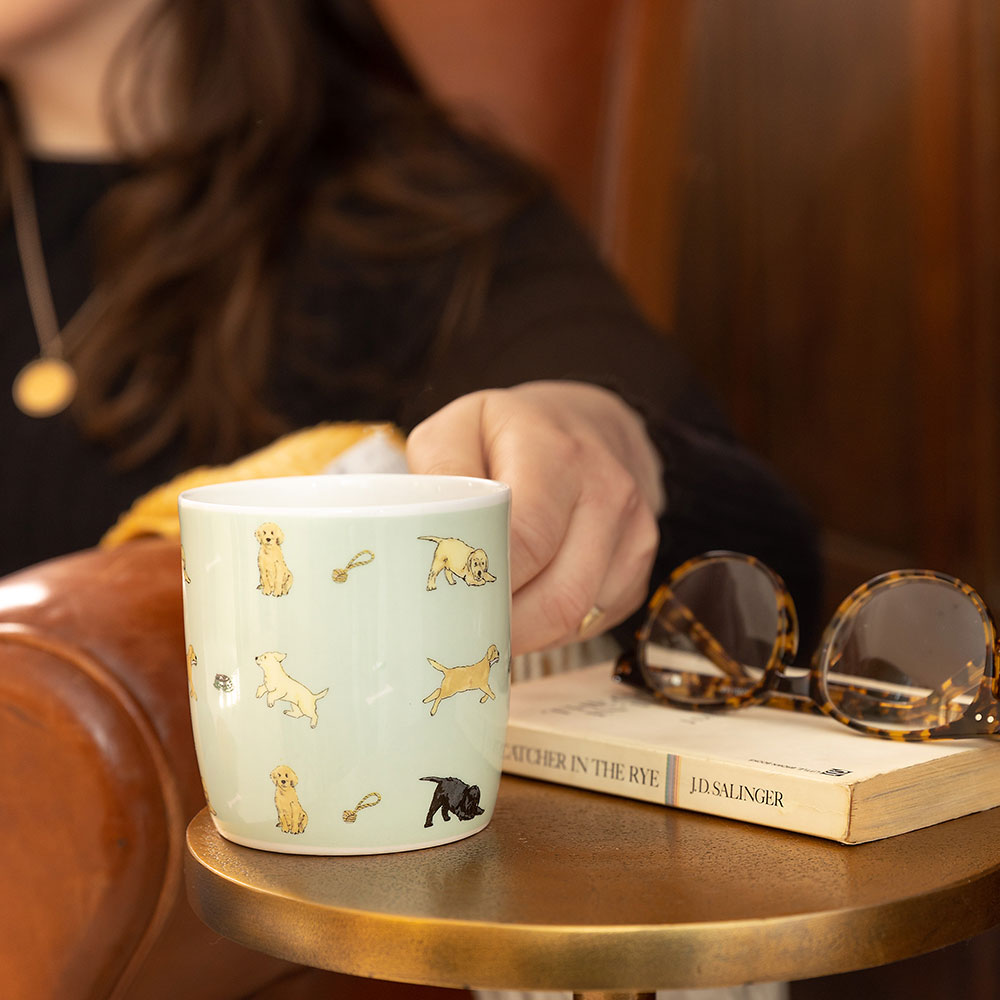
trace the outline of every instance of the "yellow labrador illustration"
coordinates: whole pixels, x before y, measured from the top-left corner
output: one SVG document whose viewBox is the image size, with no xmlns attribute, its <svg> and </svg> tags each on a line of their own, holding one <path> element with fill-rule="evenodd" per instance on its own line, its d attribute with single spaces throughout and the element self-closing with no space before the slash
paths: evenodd
<svg viewBox="0 0 1000 1000">
<path fill-rule="evenodd" d="M 315 728 L 318 722 L 317 701 L 326 696 L 329 687 L 317 693 L 311 692 L 305 685 L 289 676 L 283 669 L 282 664 L 286 657 L 284 652 L 269 651 L 255 657 L 255 662 L 262 668 L 264 679 L 257 689 L 256 695 L 258 699 L 266 695 L 268 708 L 273 708 L 277 701 L 288 701 L 291 707 L 285 710 L 283 714 L 291 718 L 306 717 L 310 719 L 311 728 Z"/>
<path fill-rule="evenodd" d="M 300 803 L 296 789 L 299 780 L 293 769 L 286 765 L 279 765 L 270 772 L 270 778 L 275 785 L 275 804 L 279 820 L 275 825 L 285 833 L 300 834 L 306 830 L 308 815 Z"/>
<path fill-rule="evenodd" d="M 461 579 L 469 586 L 480 586 L 493 581 L 497 578 L 488 572 L 488 557 L 486 552 L 454 537 L 442 538 L 435 536 L 418 536 L 420 540 L 427 540 L 436 543 L 426 589 L 430 591 L 436 590 L 436 578 L 443 572 L 449 585 L 454 585 L 457 577 Z"/>
<path fill-rule="evenodd" d="M 448 668 L 428 656 L 429 664 L 444 675 L 440 687 L 422 700 L 424 704 L 434 702 L 429 713 L 434 716 L 441 701 L 465 691 L 482 691 L 481 704 L 490 699 L 495 699 L 495 695 L 489 685 L 489 672 L 491 667 L 498 662 L 500 657 L 499 650 L 495 645 L 491 645 L 483 658 L 475 664 Z"/>
<path fill-rule="evenodd" d="M 281 547 L 284 541 L 284 535 L 280 527 L 271 521 L 259 526 L 254 533 L 259 545 L 258 559 L 259 579 L 258 589 L 265 595 L 279 597 L 286 595 L 292 586 L 293 576 L 285 562 Z"/>
<path fill-rule="evenodd" d="M 189 689 L 189 697 L 198 700 L 197 693 L 193 684 L 193 670 L 197 665 L 197 656 L 192 645 L 189 644 L 187 651 L 187 670 Z"/>
</svg>

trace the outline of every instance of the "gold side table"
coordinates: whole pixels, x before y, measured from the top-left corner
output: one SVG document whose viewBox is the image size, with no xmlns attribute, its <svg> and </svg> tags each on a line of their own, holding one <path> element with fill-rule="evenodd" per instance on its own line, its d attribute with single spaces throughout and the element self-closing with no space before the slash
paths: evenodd
<svg viewBox="0 0 1000 1000">
<path fill-rule="evenodd" d="M 954 943 L 1000 923 L 1000 808 L 879 842 L 849 847 L 812 838 L 525 779 L 503 777 L 496 814 L 486 831 L 451 845 L 400 854 L 350 857 L 295 856 L 251 850 L 228 842 L 217 833 L 205 809 L 188 826 L 187 886 L 195 910 L 212 929 L 249 947 L 303 964 L 360 976 L 454 988 L 565 990 L 609 996 L 634 996 L 658 988 L 732 985 L 757 981 L 796 980 L 884 964 Z"/>
</svg>

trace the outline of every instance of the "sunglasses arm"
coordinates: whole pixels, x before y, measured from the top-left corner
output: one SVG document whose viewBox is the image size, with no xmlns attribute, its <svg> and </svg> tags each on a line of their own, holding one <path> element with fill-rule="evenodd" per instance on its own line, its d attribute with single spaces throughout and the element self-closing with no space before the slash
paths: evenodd
<svg viewBox="0 0 1000 1000">
<path fill-rule="evenodd" d="M 685 604 L 679 600 L 667 586 L 663 585 L 656 596 L 659 604 L 659 612 L 664 626 L 673 632 L 686 636 L 703 655 L 726 675 L 733 678 L 742 678 L 744 674 L 742 665 L 732 658 Z"/>
<path fill-rule="evenodd" d="M 994 735 L 1000 731 L 1000 702 L 997 697 L 997 677 L 984 676 L 981 681 L 975 698 L 962 717 L 944 725 L 929 730 L 929 737 L 934 738 L 956 738 Z"/>
</svg>

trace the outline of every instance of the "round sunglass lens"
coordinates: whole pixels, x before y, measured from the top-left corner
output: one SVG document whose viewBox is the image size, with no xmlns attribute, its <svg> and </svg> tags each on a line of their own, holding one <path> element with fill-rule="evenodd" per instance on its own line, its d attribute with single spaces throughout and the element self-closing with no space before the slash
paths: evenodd
<svg viewBox="0 0 1000 1000">
<path fill-rule="evenodd" d="M 646 629 L 640 657 L 648 681 L 670 699 L 689 704 L 723 704 L 727 699 L 741 698 L 757 686 L 779 640 L 779 601 L 773 577 L 759 565 L 739 558 L 720 557 L 696 563 L 671 581 L 670 594 Z"/>
<path fill-rule="evenodd" d="M 820 665 L 824 673 L 827 697 L 847 717 L 881 729 L 912 731 L 942 725 L 961 716 L 973 700 L 986 666 L 988 654 L 983 613 L 973 599 L 949 581 L 932 577 L 903 576 L 860 591 L 846 607 L 844 615 L 829 636 Z"/>
</svg>

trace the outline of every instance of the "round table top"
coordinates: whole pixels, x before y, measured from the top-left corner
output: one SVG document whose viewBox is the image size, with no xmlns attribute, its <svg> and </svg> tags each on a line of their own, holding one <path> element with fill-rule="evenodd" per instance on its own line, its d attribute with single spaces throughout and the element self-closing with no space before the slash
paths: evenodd
<svg viewBox="0 0 1000 1000">
<path fill-rule="evenodd" d="M 795 980 L 883 964 L 953 943 L 1000 923 L 1000 808 L 874 843 L 853 846 L 541 782 L 504 776 L 494 819 L 484 831 L 453 844 L 412 852 L 372 856 L 320 857 L 263 852 L 231 844 L 217 833 L 205 809 L 188 826 L 187 891 L 196 911 L 215 931 L 250 947 L 300 963 L 361 976 L 447 987 L 595 991 L 731 985 L 753 981 Z"/>
</svg>

